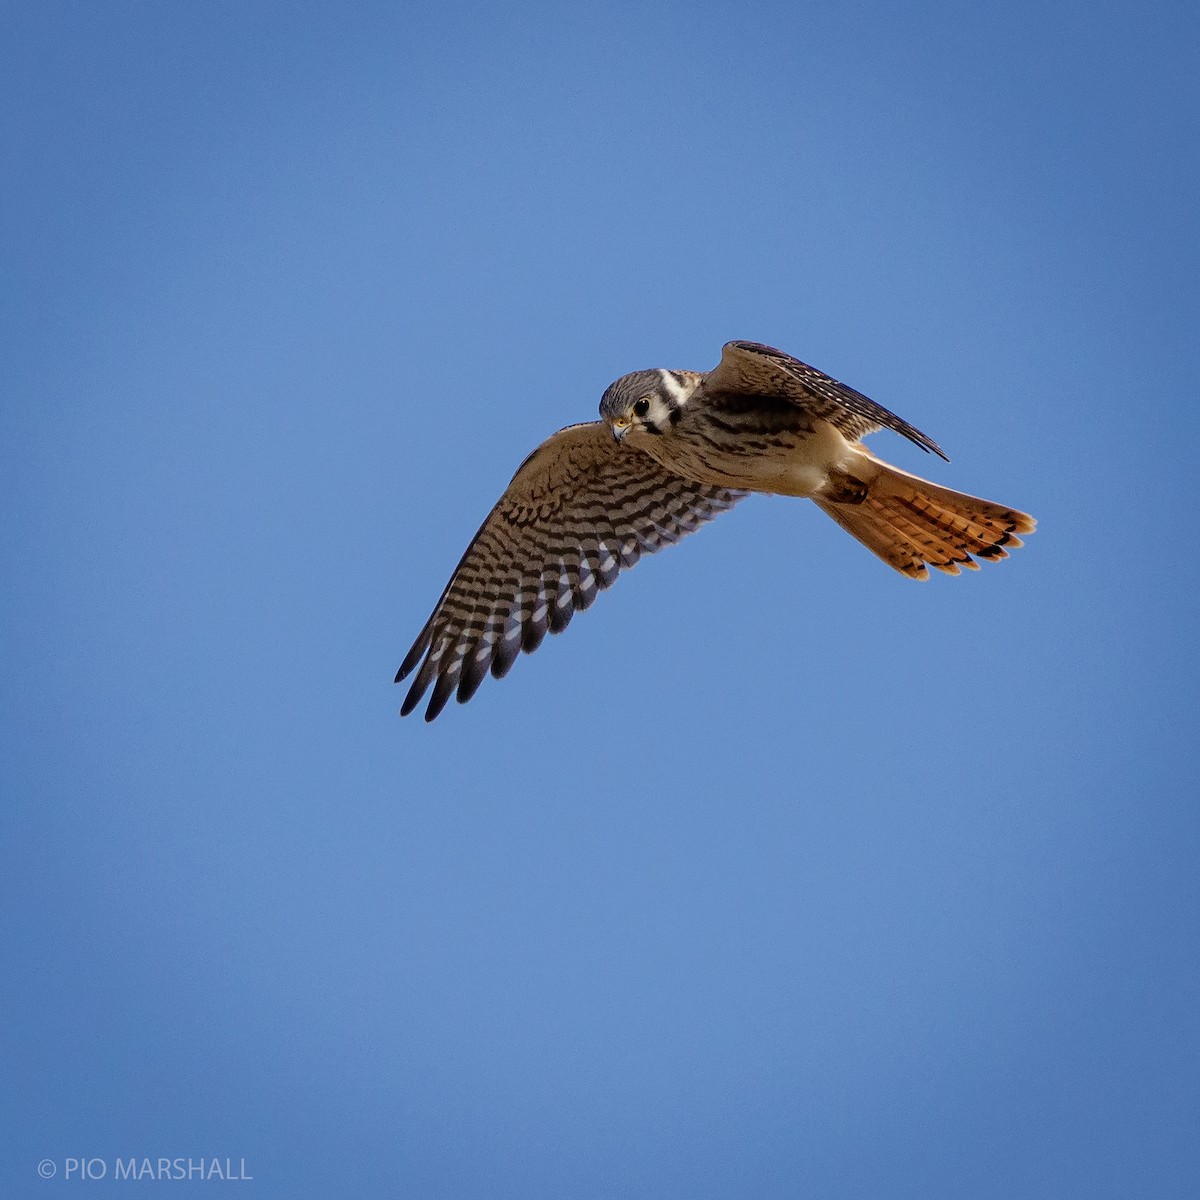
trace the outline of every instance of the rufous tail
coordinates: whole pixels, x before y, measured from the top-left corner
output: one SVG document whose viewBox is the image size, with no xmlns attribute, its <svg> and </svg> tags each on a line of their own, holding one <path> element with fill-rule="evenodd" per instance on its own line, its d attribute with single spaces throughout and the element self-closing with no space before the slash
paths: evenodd
<svg viewBox="0 0 1200 1200">
<path fill-rule="evenodd" d="M 821 509 L 893 568 L 912 578 L 926 580 L 930 566 L 950 575 L 958 575 L 961 568 L 979 569 L 975 558 L 992 560 L 1006 558 L 1009 550 L 1023 545 L 1020 535 L 1034 532 L 1037 522 L 1025 512 L 948 489 L 897 469 L 863 451 L 862 471 L 855 469 L 852 484 L 864 483 L 866 487 L 841 487 L 837 494 L 852 497 L 845 500 L 819 495 L 812 497 Z"/>
</svg>

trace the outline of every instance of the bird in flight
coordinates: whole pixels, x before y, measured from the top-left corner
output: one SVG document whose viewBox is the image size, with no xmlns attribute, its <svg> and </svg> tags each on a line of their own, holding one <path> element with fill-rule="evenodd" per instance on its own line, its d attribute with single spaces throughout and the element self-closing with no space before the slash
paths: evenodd
<svg viewBox="0 0 1200 1200">
<path fill-rule="evenodd" d="M 407 716 L 434 685 L 424 719 L 433 721 L 454 694 L 460 703 L 470 700 L 489 671 L 497 679 L 506 674 L 521 651 L 533 652 L 548 633 L 558 633 L 638 558 L 679 540 L 753 492 L 808 498 L 894 569 L 914 579 L 927 580 L 929 566 L 952 576 L 984 559 L 1001 559 L 1036 527 L 1033 518 L 1019 510 L 954 491 L 895 468 L 868 452 L 859 439 L 885 427 L 949 461 L 935 441 L 869 398 L 781 351 L 754 342 L 736 341 L 725 344 L 719 364 L 708 373 L 661 369 L 633 372 L 615 381 L 602 396 L 599 421 L 568 426 L 548 438 L 525 460 L 467 549 L 396 676 L 397 683 L 419 667 L 400 711 Z"/>
</svg>

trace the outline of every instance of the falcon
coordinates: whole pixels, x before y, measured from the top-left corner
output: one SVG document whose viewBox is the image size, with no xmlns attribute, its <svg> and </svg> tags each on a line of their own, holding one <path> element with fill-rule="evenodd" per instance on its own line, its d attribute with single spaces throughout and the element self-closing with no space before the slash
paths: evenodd
<svg viewBox="0 0 1200 1200">
<path fill-rule="evenodd" d="M 719 364 L 708 373 L 662 369 L 638 371 L 617 379 L 602 395 L 599 421 L 568 426 L 547 439 L 526 459 L 467 549 L 395 677 L 398 683 L 420 666 L 400 710 L 408 715 L 434 685 L 424 719 L 434 720 L 453 694 L 461 704 L 472 697 L 487 674 L 503 678 L 521 652 L 535 651 L 548 632 L 557 633 L 640 558 L 684 537 L 753 492 L 808 498 L 897 572 L 926 581 L 930 567 L 954 576 L 980 559 L 1000 560 L 1036 527 L 1033 518 L 1019 510 L 954 491 L 900 470 L 872 455 L 859 440 L 885 427 L 949 461 L 936 441 L 854 389 L 777 349 L 746 341 L 725 344 Z"/>
</svg>

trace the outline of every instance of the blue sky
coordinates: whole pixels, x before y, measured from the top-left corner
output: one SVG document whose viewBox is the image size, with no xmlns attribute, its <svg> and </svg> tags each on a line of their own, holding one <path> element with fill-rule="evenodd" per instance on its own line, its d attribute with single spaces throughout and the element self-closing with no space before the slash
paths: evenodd
<svg viewBox="0 0 1200 1200">
<path fill-rule="evenodd" d="M 1200 918 L 1194 499 L 1197 294 L 1196 16 L 1189 5 L 484 5 L 13 4 L 0 16 L 2 312 L 3 796 L 3 1195 L 41 1197 L 63 1187 L 69 1157 L 108 1164 L 88 1194 L 123 1194 L 110 1164 L 134 1156 L 244 1159 L 254 1195 L 447 1197 L 1190 1196 L 1200 1169 Z M 920 587 L 890 572 L 806 502 L 753 498 L 677 548 L 644 562 L 558 638 L 431 726 L 399 718 L 394 672 L 470 536 L 527 451 L 560 425 L 590 418 L 611 379 L 644 366 L 709 368 L 730 337 L 777 344 L 875 397 L 945 445 L 949 466 L 886 434 L 871 445 L 897 464 L 1034 512 L 1041 530 L 1010 562 Z"/>
</svg>

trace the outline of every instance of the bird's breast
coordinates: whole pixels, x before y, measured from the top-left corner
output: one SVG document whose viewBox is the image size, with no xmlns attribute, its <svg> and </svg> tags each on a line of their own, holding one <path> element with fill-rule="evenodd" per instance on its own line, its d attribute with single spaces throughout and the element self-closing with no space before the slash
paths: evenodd
<svg viewBox="0 0 1200 1200">
<path fill-rule="evenodd" d="M 701 483 L 793 496 L 812 496 L 826 484 L 831 469 L 840 467 L 853 456 L 850 444 L 830 423 L 811 418 L 789 402 L 774 403 L 688 404 L 682 418 L 666 436 L 648 439 L 642 447 L 671 471 Z"/>
</svg>

